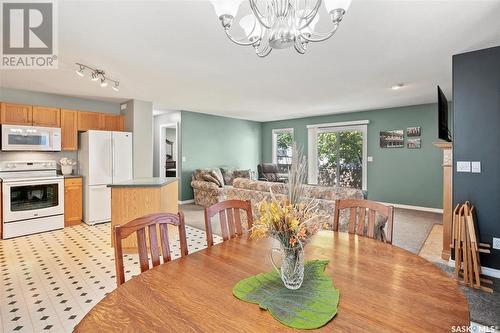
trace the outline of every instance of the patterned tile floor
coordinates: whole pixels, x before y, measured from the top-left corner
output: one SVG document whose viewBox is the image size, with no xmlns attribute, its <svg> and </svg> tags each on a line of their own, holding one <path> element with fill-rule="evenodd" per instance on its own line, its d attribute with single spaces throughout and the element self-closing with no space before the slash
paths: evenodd
<svg viewBox="0 0 500 333">
<path fill-rule="evenodd" d="M 0 331 L 7 332 L 71 332 L 73 328 L 91 308 L 116 287 L 113 249 L 109 246 L 110 238 L 110 223 L 93 226 L 84 225 L 7 240 L 0 240 Z M 189 254 L 206 247 L 205 231 L 186 226 L 187 239 Z M 124 262 L 127 279 L 139 273 L 138 255 L 125 255 Z M 177 231 L 174 227 L 170 233 L 172 257 L 174 259 L 180 257 Z M 217 243 L 221 241 L 221 237 L 213 236 Z"/>
</svg>

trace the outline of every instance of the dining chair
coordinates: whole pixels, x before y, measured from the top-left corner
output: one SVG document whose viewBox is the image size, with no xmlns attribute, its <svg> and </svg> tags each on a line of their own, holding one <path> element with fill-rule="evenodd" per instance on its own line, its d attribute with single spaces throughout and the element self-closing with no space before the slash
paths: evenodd
<svg viewBox="0 0 500 333">
<path fill-rule="evenodd" d="M 149 236 L 149 249 L 151 253 L 151 261 L 153 267 L 160 265 L 160 259 L 159 248 L 161 248 L 163 263 L 170 261 L 171 257 L 168 234 L 168 225 L 173 225 L 178 227 L 179 233 L 181 256 L 188 255 L 184 217 L 183 213 L 180 210 L 177 214 L 171 213 L 158 213 L 146 215 L 135 219 L 123 225 L 118 225 L 113 228 L 114 237 L 115 262 L 117 286 L 119 286 L 125 282 L 125 278 L 123 260 L 122 239 L 126 238 L 135 232 L 137 236 L 138 251 L 141 273 L 150 269 L 149 265 L 148 246 L 146 239 L 146 228 Z M 160 244 L 158 244 L 158 228 L 160 235 Z"/>
<path fill-rule="evenodd" d="M 209 248 L 213 243 L 212 218 L 218 213 L 220 222 L 222 236 L 224 241 L 243 234 L 243 228 L 241 218 L 241 211 L 246 212 L 247 230 L 248 230 L 252 227 L 253 221 L 252 209 L 250 200 L 245 201 L 241 200 L 226 200 L 205 208 L 205 222 L 207 238 L 207 244 Z"/>
<path fill-rule="evenodd" d="M 333 228 L 334 231 L 338 231 L 339 223 L 340 211 L 344 209 L 349 209 L 350 213 L 349 215 L 348 230 L 349 233 L 376 239 L 376 228 L 382 227 L 377 219 L 377 215 L 382 217 L 382 224 L 385 219 L 385 236 L 381 240 L 392 245 L 394 211 L 393 207 L 384 205 L 370 200 L 354 199 L 346 199 L 342 200 L 336 200 L 335 204 Z"/>
</svg>

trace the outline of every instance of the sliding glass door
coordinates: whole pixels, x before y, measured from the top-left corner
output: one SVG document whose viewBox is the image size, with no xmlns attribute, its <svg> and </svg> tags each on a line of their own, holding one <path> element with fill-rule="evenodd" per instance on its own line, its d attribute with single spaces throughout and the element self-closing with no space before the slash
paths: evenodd
<svg viewBox="0 0 500 333">
<path fill-rule="evenodd" d="M 314 140 L 309 146 L 309 159 L 313 159 L 309 163 L 309 167 L 313 169 L 309 173 L 309 183 L 327 186 L 349 187 L 362 189 L 366 189 L 366 156 L 366 126 L 329 126 L 310 129 L 309 140 Z"/>
</svg>

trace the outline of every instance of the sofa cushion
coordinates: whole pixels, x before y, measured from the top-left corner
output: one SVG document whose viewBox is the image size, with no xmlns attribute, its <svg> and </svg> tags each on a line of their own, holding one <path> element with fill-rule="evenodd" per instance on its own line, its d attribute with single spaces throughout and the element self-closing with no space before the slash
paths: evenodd
<svg viewBox="0 0 500 333">
<path fill-rule="evenodd" d="M 245 178 L 236 178 L 233 182 L 233 186 L 236 188 L 246 189 L 247 190 L 260 191 L 268 193 L 272 190 L 273 193 L 278 194 L 287 194 L 287 189 L 286 184 L 282 183 L 278 183 L 263 181 L 258 181 Z"/>
</svg>

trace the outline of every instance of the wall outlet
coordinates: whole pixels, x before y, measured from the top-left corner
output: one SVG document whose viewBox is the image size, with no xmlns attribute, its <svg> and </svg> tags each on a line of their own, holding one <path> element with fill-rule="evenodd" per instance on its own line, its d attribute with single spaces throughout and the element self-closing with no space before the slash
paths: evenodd
<svg viewBox="0 0 500 333">
<path fill-rule="evenodd" d="M 457 166 L 456 168 L 457 172 L 471 172 L 471 162 L 469 161 L 457 161 Z"/>
<path fill-rule="evenodd" d="M 493 244 L 492 245 L 493 249 L 495 249 L 500 250 L 500 238 L 495 238 L 494 236 L 493 240 Z"/>
<path fill-rule="evenodd" d="M 471 167 L 472 173 L 481 173 L 481 162 L 479 161 L 472 161 L 471 163 Z"/>
</svg>

